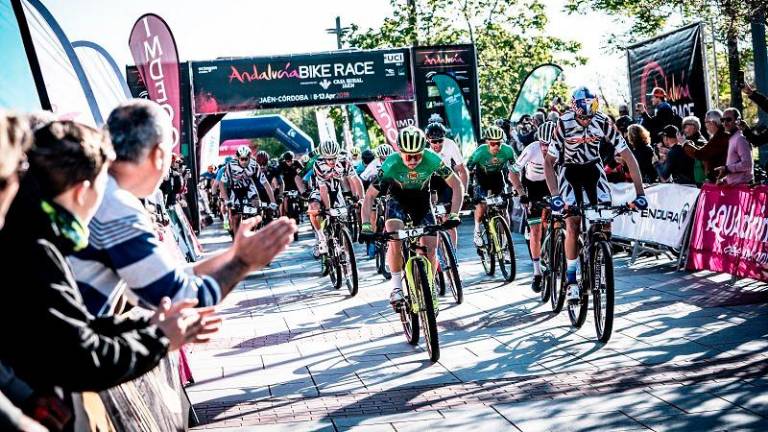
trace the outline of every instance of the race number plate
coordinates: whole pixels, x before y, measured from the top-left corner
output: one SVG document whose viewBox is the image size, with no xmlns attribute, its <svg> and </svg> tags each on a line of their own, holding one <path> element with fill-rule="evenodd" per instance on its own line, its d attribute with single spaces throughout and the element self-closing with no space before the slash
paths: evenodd
<svg viewBox="0 0 768 432">
<path fill-rule="evenodd" d="M 254 215 L 258 213 L 258 211 L 256 208 L 249 206 L 244 206 L 243 209 L 243 214 Z"/>
<path fill-rule="evenodd" d="M 290 198 L 294 198 L 298 197 L 298 191 L 287 191 L 286 194 L 287 197 Z"/>
<path fill-rule="evenodd" d="M 420 228 L 415 228 L 398 230 L 398 238 L 401 239 L 405 239 L 413 237 L 417 237 L 423 235 L 425 231 L 424 228 L 418 227 Z"/>
<path fill-rule="evenodd" d="M 447 214 L 447 210 L 445 206 L 442 204 L 436 204 L 434 207 L 434 214 L 437 216 L 442 216 L 446 214 Z"/>
<path fill-rule="evenodd" d="M 486 197 L 486 203 L 489 205 L 499 205 L 503 204 L 503 198 L 498 196 L 494 196 L 490 197 Z"/>
<path fill-rule="evenodd" d="M 347 215 L 347 209 L 343 207 L 339 207 L 337 208 L 332 208 L 329 210 L 329 214 L 334 217 L 342 217 Z"/>
</svg>

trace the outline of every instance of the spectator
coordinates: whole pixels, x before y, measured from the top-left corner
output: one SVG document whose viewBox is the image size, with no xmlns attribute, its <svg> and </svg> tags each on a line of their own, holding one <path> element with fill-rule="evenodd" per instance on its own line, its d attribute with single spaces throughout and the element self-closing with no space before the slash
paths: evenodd
<svg viewBox="0 0 768 432">
<path fill-rule="evenodd" d="M 659 161 L 655 163 L 660 179 L 664 182 L 670 182 L 680 184 L 694 184 L 694 176 L 693 172 L 694 164 L 694 160 L 687 155 L 683 149 L 682 143 L 682 137 L 677 127 L 668 124 L 661 132 L 663 142 L 659 146 Z"/>
<path fill-rule="evenodd" d="M 665 91 L 659 87 L 655 87 L 652 92 L 645 96 L 651 96 L 651 101 L 654 108 L 654 114 L 652 117 L 648 112 L 644 103 L 639 103 L 637 108 L 641 115 L 641 124 L 650 132 L 653 142 L 659 142 L 662 136 L 662 132 L 665 127 L 669 125 L 673 125 L 679 128 L 681 123 L 679 117 L 673 111 L 671 106 L 666 100 L 667 96 Z"/>
<path fill-rule="evenodd" d="M 618 112 L 620 117 L 625 117 L 623 116 L 629 117 L 630 113 L 629 114 L 629 109 L 627 105 L 628 104 L 619 104 L 618 108 Z"/>
<path fill-rule="evenodd" d="M 741 119 L 740 112 L 735 108 L 729 108 L 724 111 L 722 119 L 726 132 L 730 134 L 727 156 L 725 165 L 715 168 L 718 176 L 718 183 L 724 183 L 730 185 L 747 184 L 753 180 L 753 172 L 752 147 L 742 133 L 737 124 Z"/>
<path fill-rule="evenodd" d="M 629 172 L 629 170 L 620 155 L 614 155 L 614 157 L 605 164 L 604 169 L 607 179 L 611 183 L 620 183 L 632 181 Z"/>
<path fill-rule="evenodd" d="M 656 159 L 656 155 L 651 145 L 650 132 L 641 125 L 632 124 L 628 128 L 627 137 L 627 141 L 638 163 L 644 183 L 654 183 L 658 181 L 658 174 L 654 165 L 654 159 Z"/>
<path fill-rule="evenodd" d="M 197 298 L 201 306 L 215 305 L 251 272 L 266 265 L 291 242 L 296 229 L 294 221 L 281 217 L 257 232 L 252 231 L 261 218 L 253 218 L 244 222 L 236 234 L 233 246 L 220 253 L 186 267 L 181 267 L 159 242 L 152 223 L 138 199 L 154 194 L 170 165 L 172 144 L 170 119 L 164 110 L 154 102 L 137 99 L 121 104 L 109 116 L 107 125 L 114 144 L 117 160 L 111 167 L 104 200 L 89 227 L 95 240 L 88 248 L 78 253 L 72 261 L 81 291 L 91 312 L 96 313 L 111 308 L 117 286 L 122 282 L 142 301 L 150 305 L 157 305 L 164 296 L 174 299 Z"/>
<path fill-rule="evenodd" d="M 218 321 L 210 316 L 212 309 L 194 311 L 189 301 L 170 306 L 168 299 L 152 318 L 138 319 L 93 318 L 85 309 L 66 256 L 88 244 L 88 232 L 84 225 L 94 214 L 101 200 L 107 177 L 107 168 L 114 155 L 109 139 L 102 132 L 71 122 L 54 122 L 37 130 L 33 148 L 28 152 L 29 169 L 9 210 L 5 229 L 0 234 L 0 243 L 14 246 L 1 251 L 0 272 L 10 289 L 4 290 L 4 301 L 13 306 L 0 315 L 0 325 L 6 329 L 0 351 L 0 359 L 31 387 L 37 400 L 52 395 L 56 386 L 68 392 L 104 390 L 137 377 L 154 368 L 166 353 L 217 329 Z M 68 423 L 64 415 L 60 423 Z"/>
<path fill-rule="evenodd" d="M 547 117 L 546 121 L 555 123 L 559 120 L 560 116 L 560 114 L 556 111 L 550 111 L 547 116 Z"/>
<path fill-rule="evenodd" d="M 683 144 L 684 148 L 691 145 L 696 148 L 703 147 L 708 142 L 701 133 L 701 124 L 699 119 L 694 116 L 687 116 L 682 120 L 684 140 Z M 706 179 L 706 176 L 703 164 L 700 160 L 694 158 L 694 179 L 697 185 L 703 184 Z M 691 157 L 693 157 L 686 152 L 685 152 Z"/>
<path fill-rule="evenodd" d="M 745 122 L 741 121 L 738 125 L 744 135 L 753 146 L 761 146 L 768 143 L 768 130 L 765 126 L 758 128 L 750 128 Z M 742 89 L 745 94 L 763 111 L 768 112 L 768 98 L 764 95 L 758 92 L 751 86 L 745 83 L 744 87 Z"/>
<path fill-rule="evenodd" d="M 633 124 L 632 118 L 627 115 L 622 115 L 617 119 L 615 123 L 617 128 L 622 134 L 622 136 L 626 139 L 629 126 Z"/>
<path fill-rule="evenodd" d="M 717 174 L 714 169 L 725 164 L 728 148 L 729 135 L 725 131 L 722 124 L 722 111 L 715 109 L 706 113 L 705 118 L 705 127 L 710 138 L 707 143 L 701 146 L 697 146 L 692 143 L 685 143 L 684 148 L 687 155 L 701 161 L 704 169 L 705 182 L 715 182 L 717 179 Z"/>
<path fill-rule="evenodd" d="M 25 162 L 24 153 L 29 144 L 30 138 L 29 130 L 18 116 L 8 115 L 0 111 L 0 230 L 2 230 L 5 220 L 5 216 L 19 188 L 19 173 L 24 171 Z M 0 363 L 0 430 L 19 431 L 46 431 L 44 427 L 25 415 L 13 403 L 21 404 L 33 397 L 33 391 L 27 384 L 14 375 L 12 370 Z"/>
</svg>

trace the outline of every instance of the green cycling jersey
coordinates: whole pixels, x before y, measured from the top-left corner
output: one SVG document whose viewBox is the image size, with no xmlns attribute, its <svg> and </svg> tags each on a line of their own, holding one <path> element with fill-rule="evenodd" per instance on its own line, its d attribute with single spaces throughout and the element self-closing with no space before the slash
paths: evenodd
<svg viewBox="0 0 768 432">
<path fill-rule="evenodd" d="M 508 145 L 504 144 L 501 145 L 496 155 L 491 154 L 489 144 L 484 144 L 477 148 L 471 156 L 466 166 L 471 170 L 476 169 L 480 170 L 484 174 L 492 174 L 500 172 L 506 165 L 513 163 L 516 159 L 516 155 L 514 149 Z"/>
<path fill-rule="evenodd" d="M 401 155 L 397 153 L 392 154 L 383 162 L 374 185 L 379 191 L 385 186 L 392 186 L 403 191 L 429 191 L 429 179 L 434 175 L 447 179 L 453 172 L 442 160 L 438 154 L 429 149 L 424 149 L 423 156 L 421 162 L 412 170 L 407 167 L 404 163 Z"/>
</svg>

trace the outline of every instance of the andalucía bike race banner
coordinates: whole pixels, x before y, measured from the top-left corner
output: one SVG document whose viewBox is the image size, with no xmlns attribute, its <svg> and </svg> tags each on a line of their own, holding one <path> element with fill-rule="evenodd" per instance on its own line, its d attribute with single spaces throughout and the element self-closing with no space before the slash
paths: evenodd
<svg viewBox="0 0 768 432">
<path fill-rule="evenodd" d="M 448 117 L 445 104 L 438 87 L 432 78 L 438 74 L 447 75 L 454 79 L 460 90 L 472 121 L 475 137 L 479 139 L 480 127 L 480 110 L 476 55 L 474 46 L 470 44 L 418 47 L 412 49 L 414 69 L 414 84 L 417 96 L 417 109 L 419 125 L 422 129 L 427 125 L 429 117 L 435 113 L 439 114 L 444 120 Z M 457 126 L 450 124 L 446 124 L 453 130 Z"/>
<path fill-rule="evenodd" d="M 691 234 L 688 265 L 689 270 L 709 270 L 717 272 L 725 272 L 741 277 L 748 277 L 768 282 L 768 186 L 759 186 L 752 188 L 745 186 L 728 187 L 705 184 L 702 189 Z"/>
<path fill-rule="evenodd" d="M 693 114 L 703 120 L 708 107 L 708 90 L 704 67 L 702 25 L 697 23 L 671 33 L 654 38 L 631 46 L 627 49 L 629 76 L 633 107 L 638 103 L 643 103 L 650 109 L 650 96 L 646 96 L 656 87 L 664 88 L 668 96 L 667 100 L 675 112 L 682 117 Z"/>
<path fill-rule="evenodd" d="M 146 14 L 138 19 L 134 25 L 129 38 L 129 44 L 134 60 L 148 91 L 149 98 L 163 107 L 171 117 L 173 126 L 173 152 L 180 155 L 181 121 L 181 101 L 180 78 L 177 48 L 172 34 L 168 26 L 162 18 L 153 14 Z"/>
<path fill-rule="evenodd" d="M 363 50 L 255 58 L 234 58 L 192 62 L 195 114 L 208 114 L 257 109 L 346 104 L 358 102 L 407 100 L 413 99 L 410 69 L 409 49 Z"/>
</svg>

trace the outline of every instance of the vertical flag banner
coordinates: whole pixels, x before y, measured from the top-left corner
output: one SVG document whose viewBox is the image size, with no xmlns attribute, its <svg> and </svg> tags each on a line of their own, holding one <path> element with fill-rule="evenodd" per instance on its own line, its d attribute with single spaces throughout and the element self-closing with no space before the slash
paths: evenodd
<svg viewBox="0 0 768 432">
<path fill-rule="evenodd" d="M 24 46 L 19 25 L 12 6 L 10 0 L 0 0 L 0 51 L 5 55 L 0 65 L 0 86 L 3 90 L 0 94 L 0 108 L 11 108 L 22 111 L 34 111 L 42 108 L 31 67 Z"/>
<path fill-rule="evenodd" d="M 516 122 L 525 114 L 531 115 L 540 107 L 544 105 L 546 96 L 561 75 L 563 71 L 560 66 L 553 64 L 545 64 L 537 67 L 527 75 L 517 95 L 509 121 Z"/>
<path fill-rule="evenodd" d="M 338 142 L 335 127 L 332 119 L 328 117 L 329 108 L 319 108 L 315 111 L 317 120 L 319 140 L 321 144 L 326 141 L 334 141 Z"/>
<path fill-rule="evenodd" d="M 176 44 L 170 29 L 163 19 L 153 14 L 146 14 L 139 18 L 134 25 L 129 40 L 129 44 L 134 60 L 148 91 L 149 98 L 162 106 L 168 113 L 172 119 L 173 131 L 173 150 L 174 154 L 180 154 L 181 108 L 180 85 L 178 56 Z"/>
<path fill-rule="evenodd" d="M 369 110 L 370 110 L 372 115 L 382 129 L 385 137 L 387 141 L 393 148 L 398 149 L 397 143 L 398 129 L 394 112 L 390 103 L 384 102 L 375 102 L 366 104 Z"/>
<path fill-rule="evenodd" d="M 448 124 L 456 142 L 460 147 L 464 156 L 470 156 L 477 146 L 477 142 L 473 128 L 472 118 L 462 93 L 456 81 L 450 76 L 441 74 L 437 74 L 431 77 L 440 92 L 443 102 Z"/>
<path fill-rule="evenodd" d="M 667 100 L 675 112 L 682 117 L 694 115 L 703 120 L 709 105 L 708 89 L 703 55 L 702 24 L 696 23 L 675 31 L 631 46 L 627 48 L 629 81 L 631 89 L 632 106 L 640 102 L 650 107 L 650 93 L 654 87 L 662 87 L 668 95 Z"/>
<path fill-rule="evenodd" d="M 348 108 L 351 121 L 351 126 L 354 145 L 363 150 L 370 148 L 370 141 L 367 128 L 365 124 L 363 112 L 355 105 L 349 105 Z"/>
</svg>

